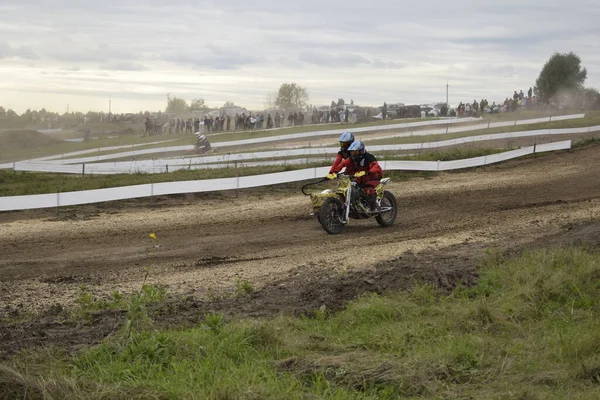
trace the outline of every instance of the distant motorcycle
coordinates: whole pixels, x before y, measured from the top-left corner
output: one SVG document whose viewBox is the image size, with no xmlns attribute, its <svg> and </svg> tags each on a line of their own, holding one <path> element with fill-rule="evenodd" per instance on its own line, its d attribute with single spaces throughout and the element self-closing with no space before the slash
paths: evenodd
<svg viewBox="0 0 600 400">
<path fill-rule="evenodd" d="M 323 229 L 330 234 L 340 234 L 349 222 L 350 218 L 357 219 L 366 219 L 374 217 L 379 225 L 383 227 L 388 227 L 394 224 L 397 216 L 397 200 L 392 192 L 384 190 L 385 185 L 390 182 L 390 178 L 383 178 L 375 189 L 379 204 L 379 210 L 372 210 L 366 195 L 359 185 L 352 179 L 353 175 L 337 174 L 338 186 L 337 190 L 327 189 L 318 193 L 306 193 L 305 188 L 327 181 L 327 179 L 323 179 L 302 186 L 302 193 L 310 196 L 313 207 L 312 215 L 316 216 Z"/>
<path fill-rule="evenodd" d="M 195 152 L 201 154 L 208 152 L 211 150 L 211 146 L 206 136 L 199 132 L 195 134 L 197 138 L 197 141 L 195 145 Z"/>
</svg>

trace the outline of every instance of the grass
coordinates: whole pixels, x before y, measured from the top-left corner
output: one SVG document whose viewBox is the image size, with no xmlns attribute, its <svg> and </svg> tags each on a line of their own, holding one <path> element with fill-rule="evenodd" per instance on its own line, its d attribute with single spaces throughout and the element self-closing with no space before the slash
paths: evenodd
<svg viewBox="0 0 600 400">
<path fill-rule="evenodd" d="M 153 174 L 138 173 L 134 174 L 99 175 L 88 175 L 84 176 L 63 174 L 39 173 L 5 170 L 0 170 L 0 196 L 13 196 L 86 190 L 164 182 L 172 182 L 189 180 L 216 179 L 281 172 L 309 168 L 327 166 L 331 164 L 330 162 L 309 162 L 305 164 L 278 166 L 269 166 L 230 168 L 198 170 L 181 170 L 169 173 Z M 425 152 L 409 157 L 386 155 L 385 160 L 398 159 L 404 159 L 428 161 L 444 161 L 482 156 L 503 151 L 502 149 L 470 148 L 464 147 L 456 149 L 450 149 L 441 151 Z M 424 174 L 399 171 L 390 171 L 385 174 L 395 179 L 407 179 L 413 176 L 424 176 Z M 296 188 L 300 186 L 299 182 L 293 184 Z M 426 176 L 432 175 L 427 172 Z"/>
<path fill-rule="evenodd" d="M 87 154 L 73 155 L 61 158 L 66 160 L 92 156 L 99 156 L 124 152 L 166 147 L 180 146 L 185 145 L 193 145 L 195 142 L 194 138 L 189 135 L 184 137 L 172 136 L 165 136 L 159 137 L 151 142 L 155 141 L 158 142 L 166 142 L 164 143 L 159 143 L 144 145 L 139 143 L 135 148 L 127 149 L 127 148 L 115 150 L 108 150 L 91 152 Z M 139 159 L 140 156 L 131 156 L 125 157 L 122 159 L 130 160 Z M 156 158 L 160 156 L 160 153 L 151 153 L 148 157 Z M 110 159 L 111 162 L 120 160 L 118 159 Z M 96 150 L 96 147 L 92 148 Z"/>
<path fill-rule="evenodd" d="M 90 136 L 100 136 L 100 139 L 91 140 L 87 142 L 80 142 L 76 143 L 59 140 L 57 136 L 47 136 L 34 130 L 20 129 L 12 129 L 0 131 L 0 163 L 25 160 L 35 158 L 89 149 L 94 149 L 103 147 L 145 143 L 166 140 L 177 137 L 177 135 L 163 135 L 142 137 L 140 132 L 135 129 L 129 134 L 118 134 L 123 130 L 132 127 L 128 125 L 103 125 L 111 128 L 118 137 L 110 138 L 104 137 L 112 133 L 102 134 L 91 133 Z M 309 132 L 332 129 L 341 129 L 368 126 L 386 125 L 404 122 L 410 122 L 415 120 L 390 120 L 386 121 L 374 121 L 362 124 L 349 125 L 339 124 L 317 125 L 308 125 L 269 131 L 241 131 L 224 133 L 210 136 L 211 142 L 218 142 L 260 137 L 265 137 L 304 132 Z M 1 140 L 7 132 L 26 132 L 38 134 L 38 139 L 28 137 L 26 141 L 12 140 Z M 176 143 L 181 144 L 193 144 L 195 139 L 190 135 L 185 135 Z M 53 143 L 47 143 L 48 141 L 39 138 L 49 138 Z M 104 154 L 109 154 L 115 151 L 110 151 Z M 163 145 L 157 145 L 149 147 L 157 147 Z"/>
<path fill-rule="evenodd" d="M 550 122 L 534 124 L 509 126 L 507 127 L 494 128 L 463 132 L 459 132 L 440 135 L 432 135 L 377 139 L 368 140 L 368 145 L 404 144 L 405 143 L 421 143 L 437 141 L 488 134 L 511 132 L 516 132 L 532 130 L 551 129 L 575 128 L 600 125 L 600 112 L 587 113 L 585 118 L 572 120 Z"/>
<path fill-rule="evenodd" d="M 345 130 L 350 130 L 361 127 L 373 127 L 391 125 L 422 121 L 423 119 L 419 118 L 417 119 L 399 119 L 380 121 L 382 120 L 376 120 L 363 123 L 351 124 L 342 124 L 338 123 L 319 125 L 308 125 L 270 130 L 240 131 L 223 133 L 219 133 L 215 135 L 209 134 L 209 140 L 212 142 L 224 142 L 244 139 L 275 136 L 319 131 L 336 130 L 342 131 Z M 433 120 L 438 118 L 429 118 Z"/>
<path fill-rule="evenodd" d="M 47 156 L 58 155 L 71 152 L 90 149 L 95 149 L 103 147 L 128 145 L 146 143 L 167 140 L 173 137 L 165 136 L 161 136 L 141 137 L 137 134 L 125 135 L 110 139 L 106 138 L 85 142 L 77 143 L 61 141 L 56 139 L 49 143 L 39 140 L 34 136 L 28 135 L 27 141 L 34 144 L 26 147 L 21 141 L 15 140 L 6 141 L 2 139 L 4 134 L 0 134 L 0 163 L 25 160 Z M 34 132 L 41 138 L 47 138 L 44 134 Z M 165 146 L 164 144 L 159 146 Z"/>
<path fill-rule="evenodd" d="M 376 135 L 376 133 L 370 133 L 363 134 L 362 138 L 370 145 L 418 143 L 437 141 L 465 137 L 474 136 L 480 134 L 523 131 L 537 129 L 580 127 L 595 125 L 600 123 L 600 113 L 595 112 L 587 113 L 586 118 L 575 120 L 560 121 L 545 123 L 512 126 L 500 128 L 494 128 L 482 130 L 436 135 L 401 137 L 403 138 L 373 139 L 368 138 L 371 135 Z M 517 114 L 519 115 L 510 114 L 511 119 L 504 115 L 491 114 L 487 119 L 493 122 L 505 119 L 509 120 L 540 117 L 546 113 L 532 111 Z M 169 143 L 168 146 L 189 145 L 194 144 L 194 140 L 191 136 L 180 137 L 177 141 Z M 226 140 L 234 140 L 251 137 L 262 137 L 259 131 L 256 132 L 253 131 L 244 133 L 235 133 L 235 135 L 243 135 L 235 138 L 229 138 Z M 465 126 L 483 123 L 481 121 L 458 124 L 453 124 L 452 127 Z M 164 144 L 146 145 L 142 148 L 153 148 L 164 147 Z M 94 155 L 114 154 L 115 150 L 94 153 Z M 211 141 L 216 142 L 223 135 L 211 136 Z M 430 126 L 424 126 L 416 130 L 432 129 Z M 291 133 L 285 130 L 276 134 L 282 134 Z M 276 148 L 269 149 L 265 148 L 260 151 L 277 150 Z M 256 151 L 255 146 L 250 146 L 250 151 Z M 126 157 L 118 160 L 129 160 L 133 157 Z M 154 153 L 152 157 L 160 157 L 159 153 Z M 404 120 L 393 120 L 399 123 Z M 335 140 L 331 145 L 336 145 Z M 70 158 L 81 157 L 79 156 L 74 156 Z"/>
<path fill-rule="evenodd" d="M 385 296 L 370 294 L 348 304 L 345 310 L 335 314 L 322 309 L 304 318 L 283 316 L 257 320 L 230 318 L 217 314 L 206 315 L 202 323 L 192 329 L 142 330 L 129 337 L 112 337 L 100 345 L 71 356 L 59 356 L 51 352 L 18 357 L 0 369 L 0 398 L 23 398 L 26 392 L 33 398 L 47 396 L 55 398 L 117 399 L 136 398 L 179 399 L 195 398 L 228 399 L 235 398 L 414 399 L 451 398 L 501 399 L 557 399 L 570 398 L 593 399 L 600 397 L 600 252 L 579 247 L 529 251 L 514 259 L 505 259 L 491 251 L 481 266 L 479 283 L 472 287 L 460 287 L 449 294 L 439 293 L 432 284 L 418 283 L 409 291 Z"/>
<path fill-rule="evenodd" d="M 51 136 L 55 143 L 47 143 L 41 140 L 27 139 L 25 144 L 21 141 L 0 141 L 0 163 L 16 161 L 89 149 L 96 149 L 102 147 L 145 143 L 178 138 L 178 140 L 169 145 L 194 144 L 194 138 L 188 135 L 180 137 L 168 135 L 141 137 L 138 132 L 130 134 L 123 134 L 116 138 L 103 138 L 83 143 L 62 142 L 56 139 L 60 136 Z M 351 129 L 368 125 L 373 127 L 418 121 L 422 119 L 395 119 L 397 120 L 373 121 L 363 124 L 347 125 L 341 124 L 311 125 L 266 131 L 250 131 L 230 132 L 210 136 L 211 142 L 219 142 L 251 138 L 264 137 L 315 131 L 337 129 Z M 550 113 L 542 111 L 522 111 L 513 113 L 484 115 L 484 118 L 493 121 L 521 119 L 526 119 L 560 114 L 556 112 Z M 373 141 L 368 144 L 383 143 L 407 143 L 412 141 L 401 139 L 393 141 L 385 139 L 383 142 Z M 439 140 L 440 136 L 434 138 L 423 137 L 419 139 L 411 139 L 416 141 Z M 129 128 L 129 125 L 117 126 L 110 125 L 110 129 L 116 130 Z M 97 155 L 114 153 L 115 151 L 94 153 Z M 144 148 L 162 147 L 165 145 L 150 145 Z M 571 121 L 565 121 L 566 125 L 559 125 L 563 127 L 576 126 L 567 124 Z M 499 131 L 507 131 L 512 127 L 507 127 Z M 544 126 L 539 124 L 534 127 Z M 487 133 L 494 130 L 486 130 Z M 0 132 L 0 138 L 4 132 Z M 460 137 L 465 135 L 456 134 Z M 98 136 L 96 133 L 91 136 Z M 468 125 L 473 123 L 464 123 Z"/>
<path fill-rule="evenodd" d="M 0 170 L 0 196 L 28 195 L 35 194 L 77 191 L 152 183 L 207 179 L 213 179 L 288 171 L 298 169 L 326 165 L 326 162 L 316 164 L 306 164 L 298 166 L 273 166 L 217 169 L 203 170 L 181 170 L 169 173 L 157 174 L 146 174 L 142 173 L 132 174 L 104 175 L 89 175 L 85 176 L 45 173 L 34 173 L 5 170 Z"/>
</svg>

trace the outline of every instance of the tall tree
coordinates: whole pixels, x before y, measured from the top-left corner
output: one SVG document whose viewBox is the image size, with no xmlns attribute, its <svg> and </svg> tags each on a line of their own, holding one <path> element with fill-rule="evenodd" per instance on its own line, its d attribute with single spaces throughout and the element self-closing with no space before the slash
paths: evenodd
<svg viewBox="0 0 600 400">
<path fill-rule="evenodd" d="M 167 99 L 168 101 L 166 111 L 168 113 L 178 114 L 179 115 L 184 114 L 188 112 L 189 108 L 185 100 L 175 97 L 171 98 L 170 95 L 167 95 Z"/>
<path fill-rule="evenodd" d="M 587 76 L 587 70 L 581 66 L 581 60 L 575 53 L 571 52 L 567 54 L 554 53 L 546 63 L 543 68 L 536 82 L 536 95 L 543 101 L 547 101 L 560 91 L 565 89 L 578 90 L 582 89 Z"/>
<path fill-rule="evenodd" d="M 295 83 L 285 83 L 280 86 L 275 103 L 275 105 L 281 108 L 285 108 L 304 107 L 308 104 L 309 96 L 307 89 L 299 86 Z"/>
<path fill-rule="evenodd" d="M 204 99 L 200 98 L 196 99 L 193 99 L 190 104 L 189 109 L 189 111 L 201 111 L 207 108 L 208 108 L 205 103 Z"/>
<path fill-rule="evenodd" d="M 224 103 L 224 107 L 231 107 L 235 106 L 234 102 L 232 101 L 227 101 Z"/>
</svg>

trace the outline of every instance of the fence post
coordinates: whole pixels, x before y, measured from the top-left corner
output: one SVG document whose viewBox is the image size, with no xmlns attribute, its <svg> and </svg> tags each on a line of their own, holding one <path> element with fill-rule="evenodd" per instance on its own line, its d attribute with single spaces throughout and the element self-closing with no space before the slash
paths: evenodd
<svg viewBox="0 0 600 400">
<path fill-rule="evenodd" d="M 238 162 L 239 161 L 235 160 L 234 165 L 236 172 L 236 198 L 240 197 L 239 196 L 239 175 L 238 166 Z"/>
<path fill-rule="evenodd" d="M 167 163 L 166 168 L 166 173 L 169 173 L 169 167 Z"/>
<path fill-rule="evenodd" d="M 86 176 L 85 175 L 85 163 L 83 163 L 82 166 L 82 177 Z"/>
</svg>

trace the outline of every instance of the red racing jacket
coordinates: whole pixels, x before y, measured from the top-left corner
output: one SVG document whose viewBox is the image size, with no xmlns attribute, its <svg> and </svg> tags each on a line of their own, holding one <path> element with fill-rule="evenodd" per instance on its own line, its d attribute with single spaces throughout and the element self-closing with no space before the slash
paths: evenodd
<svg viewBox="0 0 600 400">
<path fill-rule="evenodd" d="M 336 168 L 345 160 L 349 158 L 349 154 L 347 150 L 340 150 L 337 154 L 337 155 L 330 169 L 329 173 L 331 173 L 335 172 Z"/>
<path fill-rule="evenodd" d="M 365 175 L 359 178 L 355 179 L 359 184 L 374 186 L 383 178 L 383 171 L 375 157 L 371 154 L 366 152 L 358 163 L 355 163 L 350 156 L 344 160 L 338 165 L 335 168 L 332 172 L 338 173 L 340 171 L 345 167 L 348 174 L 354 174 L 360 171 L 366 171 Z"/>
</svg>

